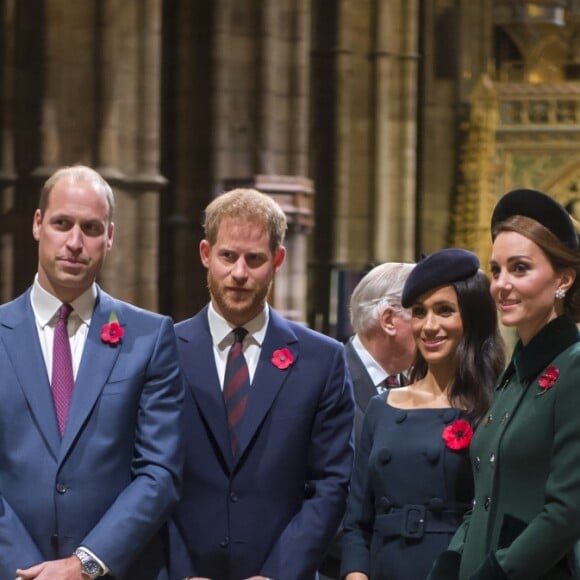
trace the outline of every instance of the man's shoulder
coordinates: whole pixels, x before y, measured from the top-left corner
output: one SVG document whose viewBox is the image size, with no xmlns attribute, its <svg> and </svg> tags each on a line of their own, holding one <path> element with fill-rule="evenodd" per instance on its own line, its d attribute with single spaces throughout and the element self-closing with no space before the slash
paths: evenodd
<svg viewBox="0 0 580 580">
<path fill-rule="evenodd" d="M 171 318 L 166 315 L 155 312 L 125 301 L 114 297 L 100 289 L 99 299 L 100 303 L 98 307 L 106 311 L 114 312 L 120 321 L 126 321 L 134 320 L 145 323 L 148 322 L 158 325 L 162 320 Z"/>
<path fill-rule="evenodd" d="M 279 313 L 272 309 L 270 311 L 270 323 L 276 327 L 286 328 L 295 334 L 297 339 L 302 342 L 316 346 L 321 346 L 333 349 L 342 349 L 343 345 L 336 339 L 313 329 L 302 323 L 294 321 L 284 317 Z"/>
<path fill-rule="evenodd" d="M 24 314 L 30 305 L 30 301 L 29 297 L 30 289 L 27 289 L 24 293 L 4 304 L 0 305 L 0 321 L 5 321 L 12 318 L 16 314 L 20 313 Z M 29 312 L 32 312 L 31 307 Z"/>
<path fill-rule="evenodd" d="M 175 323 L 175 331 L 178 336 L 188 332 L 188 330 L 194 328 L 198 326 L 208 326 L 207 319 L 207 311 L 208 307 L 206 306 L 196 313 L 196 314 L 189 318 L 179 321 Z"/>
</svg>

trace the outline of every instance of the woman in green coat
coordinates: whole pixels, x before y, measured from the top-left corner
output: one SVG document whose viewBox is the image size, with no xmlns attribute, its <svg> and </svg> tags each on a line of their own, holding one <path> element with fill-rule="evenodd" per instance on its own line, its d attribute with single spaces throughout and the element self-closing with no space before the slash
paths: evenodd
<svg viewBox="0 0 580 580">
<path fill-rule="evenodd" d="M 470 454 L 475 484 L 474 506 L 444 553 L 437 559 L 429 576 L 429 580 L 535 580 L 560 580 L 578 578 L 573 552 L 575 543 L 580 539 L 580 344 L 576 324 L 580 319 L 580 255 L 578 234 L 566 210 L 548 195 L 532 190 L 515 190 L 505 195 L 497 204 L 492 219 L 491 291 L 503 324 L 517 329 L 519 336 L 511 361 L 498 382 L 491 408 L 479 425 L 472 440 Z"/>
</svg>

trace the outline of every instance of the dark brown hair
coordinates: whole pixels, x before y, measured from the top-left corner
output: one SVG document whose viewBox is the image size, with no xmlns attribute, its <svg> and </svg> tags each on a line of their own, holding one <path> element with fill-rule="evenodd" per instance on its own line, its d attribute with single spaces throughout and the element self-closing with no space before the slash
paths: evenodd
<svg viewBox="0 0 580 580">
<path fill-rule="evenodd" d="M 482 271 L 478 271 L 475 275 L 452 283 L 457 295 L 463 327 L 463 335 L 456 352 L 457 367 L 454 380 L 449 391 L 449 399 L 452 406 L 466 409 L 474 421 L 478 421 L 488 409 L 495 384 L 505 364 L 505 348 L 499 330 L 496 307 L 489 290 L 489 280 Z M 415 382 L 427 375 L 428 365 L 418 349 L 411 373 L 411 382 Z"/>
</svg>

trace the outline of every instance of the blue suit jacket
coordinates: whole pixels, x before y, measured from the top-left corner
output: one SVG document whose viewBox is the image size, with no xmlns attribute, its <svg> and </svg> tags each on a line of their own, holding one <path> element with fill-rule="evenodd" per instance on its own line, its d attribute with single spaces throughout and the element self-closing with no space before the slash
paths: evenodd
<svg viewBox="0 0 580 580">
<path fill-rule="evenodd" d="M 117 578 L 161 579 L 166 577 L 163 542 L 158 532 L 176 501 L 181 472 L 181 460 L 178 428 L 183 392 L 171 320 L 114 299 L 99 289 L 98 296 L 76 380 L 67 426 L 61 442 L 46 371 L 28 292 L 0 308 L 0 487 L 0 578 L 14 578 L 16 567 L 25 568 L 38 562 L 70 556 L 77 546 L 85 545 L 106 563 Z M 100 341 L 101 328 L 114 310 L 125 331 L 121 344 L 113 346 Z"/>
<path fill-rule="evenodd" d="M 357 353 L 352 343 L 352 338 L 345 344 L 345 350 L 348 366 L 352 377 L 355 400 L 356 404 L 355 413 L 355 441 L 358 442 L 361 436 L 365 413 L 371 399 L 378 394 L 377 390 L 370 376 L 366 367 Z"/>
<path fill-rule="evenodd" d="M 253 381 L 239 439 L 239 452 L 234 460 L 231 454 L 225 407 L 215 365 L 206 307 L 194 317 L 177 325 L 178 347 L 186 385 L 183 424 L 185 462 L 182 498 L 174 515 L 171 530 L 171 578 L 179 579 L 186 575 L 197 575 L 222 580 L 241 580 L 259 574 L 281 580 L 303 580 L 314 578 L 316 569 L 335 532 L 343 514 L 352 462 L 353 396 L 342 345 L 336 341 L 282 318 L 271 309 L 269 324 Z M 288 369 L 279 369 L 271 362 L 273 351 L 288 347 L 295 360 Z"/>
</svg>

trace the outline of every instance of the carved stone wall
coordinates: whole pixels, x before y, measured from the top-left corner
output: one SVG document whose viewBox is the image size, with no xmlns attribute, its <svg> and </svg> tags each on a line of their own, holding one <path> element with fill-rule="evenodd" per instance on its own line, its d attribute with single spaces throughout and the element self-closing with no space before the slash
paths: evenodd
<svg viewBox="0 0 580 580">
<path fill-rule="evenodd" d="M 160 147 L 160 92 L 161 0 L 126 2 L 119 0 L 101 0 L 97 2 L 69 2 L 65 0 L 48 0 L 44 2 L 5 0 L 0 3 L 2 78 L 0 108 L 0 202 L 0 260 L 2 301 L 11 298 L 29 285 L 36 268 L 36 250 L 31 234 L 32 217 L 42 182 L 59 166 L 80 163 L 90 165 L 99 170 L 113 185 L 118 205 L 114 245 L 100 280 L 106 289 L 120 297 L 154 309 L 158 305 L 159 197 L 165 182 L 159 171 Z"/>
</svg>

